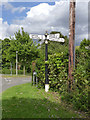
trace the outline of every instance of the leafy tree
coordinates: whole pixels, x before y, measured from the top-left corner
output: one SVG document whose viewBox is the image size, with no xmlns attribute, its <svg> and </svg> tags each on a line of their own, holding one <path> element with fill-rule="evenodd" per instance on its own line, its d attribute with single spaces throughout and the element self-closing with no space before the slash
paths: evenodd
<svg viewBox="0 0 90 120">
<path fill-rule="evenodd" d="M 2 67 L 6 67 L 9 68 L 10 66 L 9 58 L 8 60 L 6 57 L 7 55 L 7 51 L 10 47 L 10 39 L 6 38 L 3 40 L 2 41 Z"/>
<path fill-rule="evenodd" d="M 77 109 L 83 110 L 84 111 L 88 111 L 88 93 L 89 83 L 90 73 L 89 75 L 90 71 L 90 52 L 89 47 L 88 48 L 87 50 L 86 46 L 89 46 L 90 46 L 90 41 L 85 39 L 80 43 L 80 47 L 78 49 L 77 48 L 75 53 L 76 53 L 75 65 L 74 80 L 75 78 L 74 89 L 71 94 L 72 95 L 67 94 L 65 97 L 66 100 L 68 97 L 68 101 L 73 103 L 74 107 Z"/>
<path fill-rule="evenodd" d="M 38 50 L 36 44 L 33 43 L 32 39 L 30 39 L 29 35 L 26 31 L 25 33 L 23 27 L 21 33 L 19 29 L 18 32 L 15 33 L 15 38 L 16 39 L 12 38 L 10 43 L 10 47 L 7 51 L 7 59 L 14 62 L 15 64 L 16 56 L 16 51 L 18 51 L 18 64 L 22 66 L 24 71 L 24 75 L 25 73 L 25 68 L 29 69 L 31 65 L 31 62 L 37 58 L 39 54 L 39 48 Z"/>
<path fill-rule="evenodd" d="M 2 62 L 2 40 L 0 38 L 0 72 L 1 74 Z"/>
<path fill-rule="evenodd" d="M 90 50 L 90 40 L 88 39 L 84 39 L 80 44 L 80 48 L 85 50 L 86 49 L 88 49 L 89 48 Z M 88 47 L 88 48 L 87 48 L 87 47 Z"/>
<path fill-rule="evenodd" d="M 64 38 L 65 40 L 65 42 L 64 43 L 60 42 L 50 41 L 48 43 L 48 55 L 50 55 L 56 53 L 67 52 L 68 54 L 68 41 L 69 41 L 68 37 L 63 35 L 59 32 L 55 31 L 53 31 L 49 34 L 54 34 L 59 33 L 60 34 L 60 38 Z M 45 43 L 44 43 L 42 44 L 41 45 L 41 49 L 40 47 L 41 55 L 42 53 L 44 58 L 45 56 Z"/>
</svg>

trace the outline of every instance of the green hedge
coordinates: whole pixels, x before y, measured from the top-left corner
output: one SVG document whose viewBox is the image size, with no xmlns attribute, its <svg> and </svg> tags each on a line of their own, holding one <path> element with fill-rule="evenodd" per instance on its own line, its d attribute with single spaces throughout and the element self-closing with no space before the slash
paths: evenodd
<svg viewBox="0 0 90 120">
<path fill-rule="evenodd" d="M 48 76 L 49 80 L 50 88 L 51 89 L 55 91 L 63 92 L 64 89 L 63 88 L 67 82 L 67 78 L 68 62 L 68 53 L 63 53 L 63 52 L 61 53 L 50 55 L 49 56 L 47 64 L 48 64 L 49 75 Z M 38 59 L 37 62 L 36 67 L 37 65 L 37 75 L 39 82 L 39 86 L 40 86 L 44 87 L 45 83 L 45 60 L 43 59 Z"/>
<path fill-rule="evenodd" d="M 48 66 L 49 74 L 48 76 L 49 80 L 50 89 L 54 91 L 58 91 L 60 93 L 61 97 L 61 99 L 66 101 L 71 104 L 72 103 L 74 108 L 82 111 L 88 111 L 88 88 L 89 80 L 88 82 L 89 77 L 88 74 L 89 76 L 89 71 L 88 66 L 86 66 L 87 61 L 88 63 L 89 58 L 87 53 L 85 52 L 83 52 L 79 53 L 79 55 L 77 59 L 76 68 L 74 73 L 73 73 L 75 81 L 73 88 L 73 91 L 70 93 L 67 92 L 68 84 L 67 85 L 68 79 L 68 53 L 62 53 L 64 52 L 57 54 L 49 55 L 49 60 L 47 62 Z M 39 58 L 37 61 L 37 65 L 36 63 L 37 69 L 37 75 L 39 83 L 39 87 L 43 87 L 44 89 L 45 81 L 45 60 L 43 58 Z M 77 56 L 77 53 L 76 54 Z M 86 59 L 88 60 L 85 60 Z"/>
<path fill-rule="evenodd" d="M 6 68 L 3 68 L 2 70 L 2 74 L 11 74 L 11 70 Z"/>
<path fill-rule="evenodd" d="M 2 74 L 11 74 L 11 70 L 6 68 L 3 68 L 2 70 Z M 18 70 L 18 74 L 23 74 L 23 70 Z M 12 74 L 16 74 L 16 70 L 14 69 L 12 69 Z"/>
</svg>

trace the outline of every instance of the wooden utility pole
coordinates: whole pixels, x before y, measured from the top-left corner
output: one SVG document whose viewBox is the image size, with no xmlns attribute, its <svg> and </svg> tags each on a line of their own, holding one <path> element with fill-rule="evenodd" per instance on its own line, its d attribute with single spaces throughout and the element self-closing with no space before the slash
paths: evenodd
<svg viewBox="0 0 90 120">
<path fill-rule="evenodd" d="M 74 81 L 73 75 L 72 75 L 75 62 L 75 49 L 74 45 L 75 39 L 75 0 L 70 0 L 70 5 L 69 18 L 69 65 L 68 72 L 69 76 L 68 74 L 69 88 L 69 90 L 72 90 L 73 81 Z"/>
</svg>

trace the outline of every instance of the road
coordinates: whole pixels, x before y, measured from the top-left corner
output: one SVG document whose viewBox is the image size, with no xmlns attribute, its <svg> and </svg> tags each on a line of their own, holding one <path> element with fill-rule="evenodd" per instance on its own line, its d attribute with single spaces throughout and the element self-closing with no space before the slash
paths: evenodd
<svg viewBox="0 0 90 120">
<path fill-rule="evenodd" d="M 26 76 L 14 77 L 2 77 L 0 74 L 0 93 L 6 90 L 6 89 L 16 85 L 22 84 L 26 83 L 31 82 L 31 76 L 28 76 L 24 77 Z"/>
</svg>

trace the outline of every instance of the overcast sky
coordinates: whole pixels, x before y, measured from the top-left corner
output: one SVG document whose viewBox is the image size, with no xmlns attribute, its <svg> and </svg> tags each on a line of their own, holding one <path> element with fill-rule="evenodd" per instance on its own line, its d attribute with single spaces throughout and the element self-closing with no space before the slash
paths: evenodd
<svg viewBox="0 0 90 120">
<path fill-rule="evenodd" d="M 39 0 L 36 3 L 37 0 L 33 0 L 35 2 L 32 2 L 32 0 L 17 0 L 10 0 L 3 0 L 2 5 L 0 2 L 0 11 L 2 10 L 1 14 L 0 15 L 0 33 L 3 33 L 1 34 L 0 35 L 0 39 L 4 39 L 5 37 L 14 36 L 14 33 L 23 26 L 24 30 L 30 34 L 31 33 L 44 34 L 47 29 L 48 33 L 49 33 L 52 31 L 59 31 L 63 34 L 68 36 L 69 32 L 69 1 L 67 0 Z M 75 28 L 76 26 L 75 35 L 75 41 L 76 45 L 79 45 L 82 39 L 83 40 L 84 38 L 88 38 L 88 1 L 90 0 L 77 0 L 76 3 L 76 21 Z M 41 2 L 44 1 L 43 3 Z"/>
</svg>

